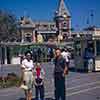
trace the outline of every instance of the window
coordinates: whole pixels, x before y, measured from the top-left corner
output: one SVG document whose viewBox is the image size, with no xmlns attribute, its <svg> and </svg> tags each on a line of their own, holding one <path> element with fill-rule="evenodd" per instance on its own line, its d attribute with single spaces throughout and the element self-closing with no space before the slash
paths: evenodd
<svg viewBox="0 0 100 100">
<path fill-rule="evenodd" d="M 63 27 L 62 31 L 64 32 L 68 32 L 69 30 L 66 28 L 65 30 Z"/>
<path fill-rule="evenodd" d="M 98 40 L 97 39 L 96 44 L 97 55 L 100 55 L 100 40 Z"/>
<path fill-rule="evenodd" d="M 43 27 L 46 28 L 49 26 L 44 24 Z"/>
<path fill-rule="evenodd" d="M 50 25 L 50 29 L 53 30 L 55 30 L 56 29 L 55 25 Z"/>
<path fill-rule="evenodd" d="M 75 45 L 76 56 L 81 56 L 81 45 L 80 41 L 76 41 L 74 45 Z"/>
</svg>

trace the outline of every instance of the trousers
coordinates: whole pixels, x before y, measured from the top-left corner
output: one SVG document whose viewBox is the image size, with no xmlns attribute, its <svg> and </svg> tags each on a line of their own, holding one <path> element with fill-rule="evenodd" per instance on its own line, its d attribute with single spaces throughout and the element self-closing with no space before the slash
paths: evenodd
<svg viewBox="0 0 100 100">
<path fill-rule="evenodd" d="M 61 73 L 56 73 L 54 77 L 55 81 L 54 80 L 55 86 L 55 100 L 60 100 L 61 99 L 62 100 L 66 100 L 65 91 L 65 77 L 63 77 Z"/>
</svg>

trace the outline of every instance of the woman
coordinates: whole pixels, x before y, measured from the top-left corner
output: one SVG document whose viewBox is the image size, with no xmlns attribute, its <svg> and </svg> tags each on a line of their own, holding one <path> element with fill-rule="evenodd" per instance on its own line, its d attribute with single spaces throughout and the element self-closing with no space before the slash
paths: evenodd
<svg viewBox="0 0 100 100">
<path fill-rule="evenodd" d="M 25 90 L 26 100 L 32 100 L 32 93 L 33 79 L 33 75 L 32 70 L 33 72 L 34 67 L 32 59 L 32 55 L 29 51 L 25 53 L 25 58 L 22 62 L 22 67 L 21 65 L 22 69 L 22 75 L 24 84 L 27 88 Z"/>
</svg>

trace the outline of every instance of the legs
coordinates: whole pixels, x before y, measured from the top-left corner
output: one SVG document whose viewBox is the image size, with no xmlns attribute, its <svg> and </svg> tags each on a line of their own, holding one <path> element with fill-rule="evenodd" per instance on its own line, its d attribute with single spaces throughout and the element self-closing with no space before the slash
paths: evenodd
<svg viewBox="0 0 100 100">
<path fill-rule="evenodd" d="M 36 100 L 38 100 L 40 94 L 40 99 L 43 100 L 44 100 L 44 86 L 42 85 L 40 86 L 35 86 L 35 92 L 36 90 L 35 95 Z"/>
<path fill-rule="evenodd" d="M 62 78 L 61 81 L 61 88 L 60 91 L 61 89 L 60 95 L 61 93 L 61 100 L 66 100 L 66 96 L 65 87 L 65 78 Z"/>
<path fill-rule="evenodd" d="M 39 90 L 38 86 L 35 86 L 35 99 L 38 100 Z"/>
<path fill-rule="evenodd" d="M 32 91 L 30 89 L 29 94 L 29 100 L 32 100 Z"/>
<path fill-rule="evenodd" d="M 57 75 L 57 77 L 55 77 L 55 98 L 56 100 L 60 100 L 61 97 L 61 100 L 65 100 L 66 99 L 65 96 L 65 78 L 61 76 Z"/>
<path fill-rule="evenodd" d="M 25 92 L 26 100 L 32 100 L 32 91 L 30 90 L 25 90 Z"/>
<path fill-rule="evenodd" d="M 57 77 L 55 77 L 55 99 L 58 100 L 59 100 L 60 96 L 60 94 L 59 91 L 60 93 L 59 88 L 59 79 L 58 81 Z"/>
<path fill-rule="evenodd" d="M 40 87 L 40 96 L 41 100 L 44 100 L 44 86 L 42 84 Z"/>
</svg>

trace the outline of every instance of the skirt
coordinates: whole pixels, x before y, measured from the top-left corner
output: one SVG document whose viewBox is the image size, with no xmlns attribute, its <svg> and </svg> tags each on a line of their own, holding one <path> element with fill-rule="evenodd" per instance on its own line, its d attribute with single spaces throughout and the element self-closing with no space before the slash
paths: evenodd
<svg viewBox="0 0 100 100">
<path fill-rule="evenodd" d="M 32 90 L 33 86 L 33 75 L 32 71 L 25 71 L 24 74 L 24 80 L 26 87 L 27 85 L 28 90 Z"/>
</svg>

